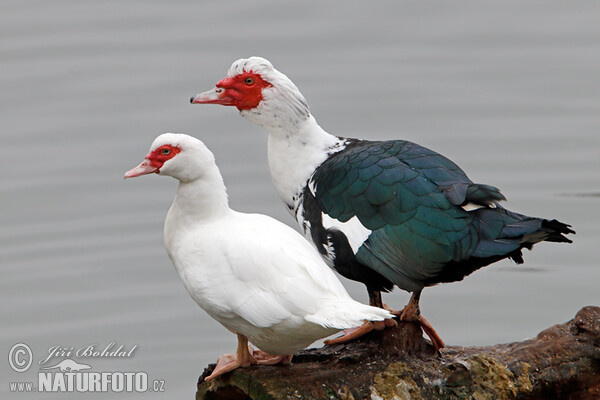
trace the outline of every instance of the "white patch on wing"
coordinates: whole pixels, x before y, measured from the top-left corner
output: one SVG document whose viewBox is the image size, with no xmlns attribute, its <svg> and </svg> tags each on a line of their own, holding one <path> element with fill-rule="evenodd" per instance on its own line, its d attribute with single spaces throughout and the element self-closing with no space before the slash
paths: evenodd
<svg viewBox="0 0 600 400">
<path fill-rule="evenodd" d="M 484 208 L 485 206 L 478 204 L 472 203 L 468 203 L 462 206 L 461 206 L 465 211 L 470 212 L 468 211 L 473 211 L 480 208 Z"/>
<path fill-rule="evenodd" d="M 333 268 L 335 259 L 335 251 L 333 245 L 329 239 L 328 239 L 326 245 L 325 243 L 326 254 L 321 256 L 323 259 L 330 268 Z"/>
<path fill-rule="evenodd" d="M 315 182 L 313 178 L 311 177 L 308 182 L 308 187 L 313 196 L 316 197 L 316 193 Z"/>
<path fill-rule="evenodd" d="M 303 206 L 302 202 L 296 203 L 296 208 L 294 212 L 294 216 L 300 225 L 303 234 L 307 241 L 312 244 L 315 249 L 318 250 L 317 247 L 312 238 L 311 230 L 312 228 L 310 222 L 303 219 Z M 333 268 L 335 257 L 335 252 L 332 244 L 328 239 L 327 242 L 323 244 L 326 250 L 326 254 L 320 254 L 328 266 Z"/>
<path fill-rule="evenodd" d="M 487 205 L 483 205 L 474 203 L 472 203 L 471 202 L 461 206 L 467 212 L 476 210 L 482 208 L 496 208 L 496 205 L 493 203 L 490 204 L 486 206 Z"/>
<path fill-rule="evenodd" d="M 322 213 L 322 220 L 323 226 L 327 229 L 332 228 L 336 228 L 345 234 L 354 253 L 356 254 L 358 250 L 370 235 L 372 231 L 363 226 L 357 217 L 355 216 L 346 222 L 339 221 L 330 217 L 326 214 Z"/>
</svg>

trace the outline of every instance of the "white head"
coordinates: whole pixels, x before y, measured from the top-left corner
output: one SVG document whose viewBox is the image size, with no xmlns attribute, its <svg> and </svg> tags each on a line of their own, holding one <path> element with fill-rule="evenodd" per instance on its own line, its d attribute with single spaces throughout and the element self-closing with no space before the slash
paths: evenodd
<svg viewBox="0 0 600 400">
<path fill-rule="evenodd" d="M 214 89 L 192 97 L 191 104 L 218 104 L 237 107 L 242 116 L 269 130 L 287 129 L 299 126 L 311 116 L 306 101 L 298 89 L 289 78 L 274 68 L 268 60 L 260 57 L 252 57 L 245 59 L 240 59 L 234 62 L 228 72 L 228 76 L 217 83 Z"/>
<path fill-rule="evenodd" d="M 205 146 L 203 142 L 186 134 L 176 133 L 165 133 L 158 136 L 152 144 L 150 151 L 141 164 L 125 173 L 125 178 L 130 178 L 153 173 L 174 177 L 182 182 L 190 182 L 202 177 L 218 175 L 220 178 L 220 174 L 216 165 L 213 153 Z"/>
</svg>

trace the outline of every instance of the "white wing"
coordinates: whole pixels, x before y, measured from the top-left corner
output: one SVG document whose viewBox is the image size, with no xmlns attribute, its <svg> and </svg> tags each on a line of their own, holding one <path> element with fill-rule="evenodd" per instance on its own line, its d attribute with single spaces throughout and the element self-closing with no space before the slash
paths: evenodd
<svg viewBox="0 0 600 400">
<path fill-rule="evenodd" d="M 295 316 L 324 326 L 342 329 L 359 325 L 365 319 L 380 320 L 390 315 L 385 311 L 363 305 L 352 300 L 333 272 L 328 268 L 314 248 L 298 233 L 291 228 L 269 217 L 258 214 L 235 213 L 222 223 L 230 226 L 221 226 L 220 232 L 227 232 L 227 237 L 220 238 L 223 248 L 224 258 L 235 279 L 227 278 L 232 295 L 226 297 L 227 305 L 238 315 L 257 327 L 268 327 Z"/>
</svg>

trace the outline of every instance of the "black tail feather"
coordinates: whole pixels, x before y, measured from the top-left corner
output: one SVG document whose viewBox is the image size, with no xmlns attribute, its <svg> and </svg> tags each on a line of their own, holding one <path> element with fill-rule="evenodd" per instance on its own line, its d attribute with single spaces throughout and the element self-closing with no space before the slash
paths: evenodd
<svg viewBox="0 0 600 400">
<path fill-rule="evenodd" d="M 565 224 L 555 219 L 551 220 L 542 220 L 542 229 L 548 233 L 548 237 L 544 240 L 551 242 L 573 243 L 571 242 L 573 241 L 563 235 L 568 234 L 575 234 L 576 232 L 571 229 L 571 225 Z"/>
<path fill-rule="evenodd" d="M 494 255 L 487 257 L 471 257 L 467 259 L 458 261 L 453 261 L 446 264 L 440 274 L 432 278 L 423 281 L 424 285 L 428 286 L 443 282 L 451 282 L 461 280 L 466 276 L 478 269 L 505 258 L 511 259 L 517 264 L 524 264 L 522 249 L 525 248 L 531 250 L 535 244 L 542 241 L 570 243 L 573 241 L 563 235 L 575 233 L 571 226 L 555 220 L 543 220 L 536 230 L 528 234 L 521 236 L 520 248 L 514 250 L 504 254 Z M 533 220 L 540 221 L 540 219 L 531 217 L 521 216 L 503 209 L 505 213 L 510 213 L 511 216 L 518 216 L 522 221 Z M 519 224 L 512 224 L 513 232 Z M 519 236 L 515 236 L 513 240 L 519 240 Z"/>
<path fill-rule="evenodd" d="M 516 263 L 517 264 L 523 264 L 524 262 L 522 251 L 521 249 L 517 249 L 509 254 L 508 257 L 510 259 Z M 531 247 L 528 248 L 531 250 Z"/>
</svg>

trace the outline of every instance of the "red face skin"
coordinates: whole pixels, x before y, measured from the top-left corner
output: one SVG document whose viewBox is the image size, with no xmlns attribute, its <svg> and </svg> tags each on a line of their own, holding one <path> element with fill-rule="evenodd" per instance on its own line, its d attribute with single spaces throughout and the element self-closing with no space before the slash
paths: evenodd
<svg viewBox="0 0 600 400">
<path fill-rule="evenodd" d="M 166 161 L 171 159 L 181 151 L 180 147 L 169 145 L 163 145 L 148 154 L 145 158 L 143 162 L 136 167 L 126 172 L 123 178 L 131 178 L 153 173 L 160 173 L 160 170 Z"/>
<path fill-rule="evenodd" d="M 252 109 L 258 106 L 263 99 L 262 90 L 267 87 L 273 86 L 263 79 L 260 74 L 249 72 L 244 73 L 231 77 L 226 78 L 220 81 L 216 85 L 215 93 L 219 96 L 217 100 L 211 101 L 211 103 L 237 107 L 239 111 Z"/>
<path fill-rule="evenodd" d="M 179 153 L 182 150 L 178 147 L 170 145 L 163 145 L 151 152 L 145 157 L 146 159 L 152 167 L 156 168 L 156 173 L 159 173 L 161 168 L 165 162 L 169 160 Z"/>
</svg>

